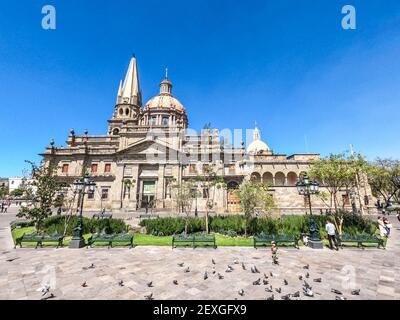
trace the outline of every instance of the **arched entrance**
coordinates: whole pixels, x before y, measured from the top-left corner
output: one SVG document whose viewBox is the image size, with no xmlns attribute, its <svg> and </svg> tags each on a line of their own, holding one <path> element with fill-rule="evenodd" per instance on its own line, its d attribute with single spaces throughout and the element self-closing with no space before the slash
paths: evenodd
<svg viewBox="0 0 400 320">
<path fill-rule="evenodd" d="M 227 209 L 229 213 L 237 213 L 241 212 L 240 201 L 239 197 L 237 196 L 236 192 L 239 188 L 239 184 L 234 181 L 232 181 L 228 183 L 227 188 Z"/>
</svg>

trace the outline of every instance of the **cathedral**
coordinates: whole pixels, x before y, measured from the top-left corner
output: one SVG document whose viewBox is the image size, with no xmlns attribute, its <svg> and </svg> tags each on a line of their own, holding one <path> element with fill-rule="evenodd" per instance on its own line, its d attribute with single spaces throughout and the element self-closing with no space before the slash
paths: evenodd
<svg viewBox="0 0 400 320">
<path fill-rule="evenodd" d="M 87 172 L 95 182 L 96 190 L 85 197 L 84 210 L 91 211 L 134 212 L 149 209 L 160 212 L 177 212 L 177 207 L 172 186 L 184 181 L 193 180 L 204 172 L 208 166 L 212 165 L 213 171 L 224 183 L 222 188 L 213 187 L 209 191 L 201 182 L 197 183 L 195 205 L 198 211 L 205 211 L 208 199 L 212 198 L 212 211 L 219 213 L 237 213 L 241 211 L 239 200 L 235 192 L 243 181 L 250 179 L 269 184 L 279 212 L 287 214 L 300 214 L 305 212 L 308 206 L 304 197 L 299 195 L 296 186 L 299 176 L 310 169 L 313 161 L 319 159 L 319 154 L 299 154 L 287 155 L 274 153 L 262 139 L 260 130 L 256 127 L 253 131 L 253 140 L 246 149 L 244 141 L 238 146 L 223 140 L 219 131 L 211 128 L 203 129 L 200 134 L 191 134 L 188 129 L 189 121 L 185 106 L 173 95 L 173 86 L 167 74 L 159 86 L 159 93 L 143 105 L 136 57 L 132 57 L 124 81 L 120 83 L 113 115 L 108 121 L 108 132 L 104 135 L 89 135 L 88 130 L 79 136 L 72 128 L 65 147 L 54 147 L 54 140 L 42 155 L 46 164 L 53 163 L 58 167 L 57 177 L 68 185 Z M 312 200 L 314 210 L 325 210 L 327 205 L 314 196 Z M 370 191 L 365 187 L 362 196 L 366 203 L 371 199 Z M 349 196 L 343 193 L 343 206 L 351 206 Z"/>
</svg>

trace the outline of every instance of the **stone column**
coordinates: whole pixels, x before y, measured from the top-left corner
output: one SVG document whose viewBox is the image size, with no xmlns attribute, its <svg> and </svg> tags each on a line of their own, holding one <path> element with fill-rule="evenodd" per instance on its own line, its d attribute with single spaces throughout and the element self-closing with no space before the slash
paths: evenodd
<svg viewBox="0 0 400 320">
<path fill-rule="evenodd" d="M 158 179 L 156 187 L 156 193 L 157 205 L 157 209 L 164 209 L 165 205 L 164 207 L 165 181 L 165 165 L 159 165 L 158 175 Z"/>
<path fill-rule="evenodd" d="M 122 164 L 118 164 L 117 162 L 115 169 L 115 179 L 112 186 L 111 190 L 111 198 L 112 210 L 120 210 L 122 206 L 122 186 L 124 175 L 124 167 L 126 167 Z"/>
<path fill-rule="evenodd" d="M 136 210 L 137 206 L 137 195 L 139 192 L 138 188 L 139 186 L 139 166 L 140 165 L 136 164 L 132 166 L 132 179 L 135 180 L 135 184 L 131 187 L 130 193 L 131 191 L 130 198 L 128 208 L 130 210 Z"/>
</svg>

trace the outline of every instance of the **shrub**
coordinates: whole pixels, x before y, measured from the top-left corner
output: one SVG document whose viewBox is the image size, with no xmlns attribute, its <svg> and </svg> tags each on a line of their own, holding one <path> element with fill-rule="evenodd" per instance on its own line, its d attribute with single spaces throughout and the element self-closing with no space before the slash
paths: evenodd
<svg viewBox="0 0 400 320">
<path fill-rule="evenodd" d="M 83 217 L 83 234 L 94 233 L 98 233 L 103 231 L 109 234 L 113 234 L 122 233 L 126 231 L 127 227 L 123 220 L 111 219 L 97 220 Z M 56 232 L 60 234 L 64 234 L 65 222 L 65 217 L 61 216 L 56 216 L 45 219 L 42 226 L 44 233 L 48 234 L 52 234 Z M 69 221 L 66 232 L 66 236 L 72 236 L 78 221 L 78 216 L 72 216 Z"/>
</svg>

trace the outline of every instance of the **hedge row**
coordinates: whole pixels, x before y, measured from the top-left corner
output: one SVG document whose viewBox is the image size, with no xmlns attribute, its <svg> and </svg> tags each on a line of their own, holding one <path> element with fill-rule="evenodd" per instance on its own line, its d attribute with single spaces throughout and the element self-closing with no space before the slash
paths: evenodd
<svg viewBox="0 0 400 320">
<path fill-rule="evenodd" d="M 310 216 L 283 216 L 279 218 L 266 217 L 262 218 L 250 218 L 247 223 L 247 235 L 255 235 L 263 232 L 269 234 L 276 234 L 283 233 L 299 237 L 300 235 L 309 231 L 310 220 Z M 209 227 L 211 232 L 232 236 L 243 236 L 246 232 L 246 220 L 244 216 L 238 215 L 234 216 L 223 216 L 209 217 Z M 177 218 L 161 218 L 153 220 L 143 220 L 140 225 L 145 228 L 148 234 L 159 236 L 169 236 L 183 233 L 185 229 L 185 218 L 181 217 Z M 353 214 L 346 214 L 344 218 L 344 232 L 351 235 L 364 234 L 375 234 L 377 230 L 377 224 L 369 219 Z M 189 218 L 188 233 L 199 233 L 205 230 L 205 218 Z M 330 216 L 313 216 L 314 220 L 319 227 L 321 237 L 326 237 L 325 226 L 327 220 Z"/>
</svg>

